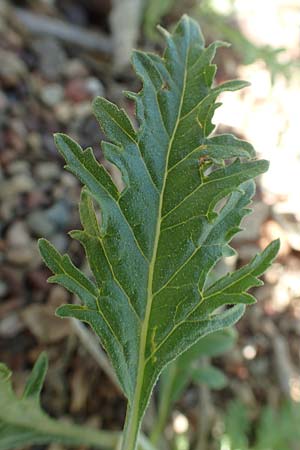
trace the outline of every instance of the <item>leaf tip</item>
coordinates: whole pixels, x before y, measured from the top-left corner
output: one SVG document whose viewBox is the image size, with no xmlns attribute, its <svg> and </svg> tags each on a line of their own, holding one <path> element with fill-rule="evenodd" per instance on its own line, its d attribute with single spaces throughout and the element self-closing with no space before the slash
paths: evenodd
<svg viewBox="0 0 300 450">
<path fill-rule="evenodd" d="M 95 109 L 98 109 L 96 108 L 101 107 L 103 100 L 105 100 L 104 98 L 100 96 L 97 96 L 93 99 L 92 104 L 92 109 L 95 113 Z"/>
<path fill-rule="evenodd" d="M 67 310 L 67 309 L 69 305 L 68 304 L 65 304 L 61 305 L 57 308 L 56 308 L 55 312 L 55 316 L 61 318 L 61 319 L 67 317 L 68 317 Z"/>
<path fill-rule="evenodd" d="M 8 367 L 3 363 L 0 363 L 0 381 L 4 381 L 5 382 L 9 380 L 12 374 L 12 373 Z"/>
<path fill-rule="evenodd" d="M 268 248 L 271 254 L 272 260 L 273 261 L 276 257 L 280 249 L 280 238 L 277 238 L 268 245 L 267 250 Z"/>
<path fill-rule="evenodd" d="M 39 238 L 38 241 L 38 247 L 40 254 L 44 260 L 45 260 L 47 249 L 48 251 L 51 245 L 49 241 L 47 239 L 43 238 Z"/>
</svg>

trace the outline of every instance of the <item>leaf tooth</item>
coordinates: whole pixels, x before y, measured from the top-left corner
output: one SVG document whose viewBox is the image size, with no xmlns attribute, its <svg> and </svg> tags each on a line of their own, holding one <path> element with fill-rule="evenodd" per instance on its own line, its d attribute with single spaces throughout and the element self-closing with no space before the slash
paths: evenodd
<svg viewBox="0 0 300 450">
<path fill-rule="evenodd" d="M 80 320 L 88 322 L 88 318 L 90 314 L 90 313 L 87 307 L 82 305 L 67 304 L 63 304 L 56 309 L 55 314 L 57 316 L 61 318 L 65 318 L 70 317 L 76 318 Z"/>
<path fill-rule="evenodd" d="M 56 146 L 61 154 L 67 162 L 67 168 L 81 180 L 83 184 L 88 184 L 87 179 L 87 174 L 92 174 L 93 178 L 97 180 L 97 183 L 111 195 L 116 200 L 119 196 L 118 191 L 110 176 L 102 165 L 97 162 L 91 148 L 84 150 L 75 141 L 65 134 L 57 133 L 54 136 Z"/>
<path fill-rule="evenodd" d="M 225 236 L 226 241 L 230 241 L 233 237 L 235 235 L 243 230 L 244 229 L 238 226 L 235 226 L 228 230 L 228 231 Z"/>
<path fill-rule="evenodd" d="M 158 24 L 156 27 L 159 32 L 167 39 L 170 39 L 171 35 L 165 28 Z"/>
<path fill-rule="evenodd" d="M 136 133 L 132 124 L 128 116 L 124 110 L 119 108 L 113 103 L 102 97 L 97 97 L 93 102 L 93 110 L 96 117 L 99 123 L 101 128 L 109 139 L 116 144 L 122 144 L 129 141 L 129 142 L 136 143 Z"/>
<path fill-rule="evenodd" d="M 95 298 L 97 295 L 97 288 L 72 262 L 68 255 L 61 255 L 50 242 L 44 239 L 39 239 L 39 247 L 41 255 L 45 263 L 55 275 L 50 277 L 48 280 L 49 282 L 58 283 L 64 286 L 65 288 L 74 293 L 80 298 L 82 302 L 94 307 L 95 303 Z"/>
<path fill-rule="evenodd" d="M 157 68 L 152 58 L 150 58 L 146 52 L 135 50 L 132 55 L 132 63 L 137 73 L 141 78 L 144 84 L 147 78 L 153 85 L 158 92 L 164 81 L 159 70 Z"/>
</svg>

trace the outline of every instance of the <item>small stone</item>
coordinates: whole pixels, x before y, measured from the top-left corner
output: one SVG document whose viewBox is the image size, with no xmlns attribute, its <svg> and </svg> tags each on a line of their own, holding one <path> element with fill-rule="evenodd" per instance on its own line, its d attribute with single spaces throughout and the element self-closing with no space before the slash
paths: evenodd
<svg viewBox="0 0 300 450">
<path fill-rule="evenodd" d="M 63 304 L 68 303 L 69 299 L 69 295 L 67 291 L 63 287 L 59 286 L 53 286 L 50 291 L 48 296 L 47 303 L 47 304 L 53 306 L 51 307 L 56 308 L 59 306 Z"/>
<path fill-rule="evenodd" d="M 47 203 L 47 199 L 45 194 L 44 192 L 35 190 L 29 193 L 28 194 L 26 198 L 26 206 L 28 210 L 32 210 L 37 208 Z"/>
<path fill-rule="evenodd" d="M 31 265 L 35 262 L 36 264 L 40 262 L 40 260 L 38 252 L 35 245 L 32 243 L 27 247 L 15 247 L 8 249 L 6 256 L 8 262 L 9 262 L 14 265 L 19 266 Z"/>
<path fill-rule="evenodd" d="M 19 316 L 17 313 L 13 312 L 6 317 L 0 320 L 0 336 L 3 338 L 11 338 L 15 336 L 24 329 L 24 325 Z"/>
<path fill-rule="evenodd" d="M 59 233 L 57 233 L 52 236 L 51 237 L 51 242 L 55 247 L 58 251 L 62 253 L 66 251 L 68 244 L 68 240 L 65 234 Z"/>
<path fill-rule="evenodd" d="M 19 174 L 14 176 L 10 179 L 3 182 L 1 187 L 0 194 L 0 198 L 4 199 L 8 197 L 13 197 L 21 193 L 31 192 L 35 187 L 34 181 L 30 175 L 26 174 Z"/>
<path fill-rule="evenodd" d="M 47 210 L 46 215 L 47 219 L 58 229 L 62 229 L 62 230 L 69 224 L 70 220 L 70 206 L 67 202 L 63 201 L 59 201 L 52 206 L 52 207 Z"/>
<path fill-rule="evenodd" d="M 64 90 L 62 86 L 58 84 L 50 84 L 50 85 L 43 87 L 43 88 L 40 95 L 43 102 L 46 106 L 52 107 L 57 104 L 62 100 L 64 94 Z"/>
<path fill-rule="evenodd" d="M 88 71 L 86 67 L 81 60 L 77 59 L 71 59 L 73 60 L 69 60 L 65 66 L 63 73 L 64 74 L 66 78 L 70 79 L 79 78 L 84 78 L 88 75 Z"/>
<path fill-rule="evenodd" d="M 57 80 L 63 72 L 67 59 L 65 52 L 59 42 L 52 38 L 45 38 L 36 40 L 33 44 L 33 48 L 38 57 L 39 61 L 39 68 L 43 76 L 47 79 L 53 81 Z"/>
<path fill-rule="evenodd" d="M 14 192 L 17 193 L 23 193 L 32 191 L 35 187 L 35 185 L 34 181 L 31 176 L 30 176 L 26 174 L 18 174 L 11 179 L 11 184 L 14 188 Z"/>
<path fill-rule="evenodd" d="M 75 188 L 78 186 L 78 182 L 75 176 L 69 173 L 65 172 L 63 172 L 61 178 L 61 184 L 66 187 L 69 188 Z"/>
<path fill-rule="evenodd" d="M 51 222 L 50 222 L 48 217 L 47 216 L 46 211 L 42 210 L 38 210 L 31 212 L 27 217 L 27 222 L 28 226 L 33 233 L 37 236 L 49 237 L 50 236 L 55 232 L 55 225 Z"/>
<path fill-rule="evenodd" d="M 23 222 L 15 222 L 15 223 L 11 225 L 7 232 L 6 239 L 7 243 L 9 247 L 27 247 L 30 242 L 30 237 L 28 229 L 25 223 Z"/>
<path fill-rule="evenodd" d="M 25 324 L 36 338 L 39 342 L 46 343 L 52 343 L 57 342 L 64 338 L 68 336 L 71 332 L 70 322 L 65 322 L 63 326 L 61 321 L 62 320 L 54 316 L 55 308 L 45 305 L 32 304 L 25 309 L 22 313 L 22 317 Z"/>
<path fill-rule="evenodd" d="M 95 77 L 88 77 L 85 82 L 87 91 L 91 94 L 92 97 L 99 96 L 103 96 L 104 94 L 104 89 L 103 85 L 100 80 Z"/>
<path fill-rule="evenodd" d="M 21 58 L 15 54 L 11 52 L 6 50 L 0 49 L 0 62 L 1 60 L 0 69 L 0 78 L 5 86 L 9 87 L 13 87 L 17 85 L 24 76 L 26 75 L 27 71 L 26 67 Z"/>
<path fill-rule="evenodd" d="M 13 162 L 8 166 L 7 171 L 9 175 L 26 174 L 30 174 L 30 166 L 28 162 L 28 161 L 19 160 Z"/>
<path fill-rule="evenodd" d="M 33 154 L 37 156 L 41 154 L 42 144 L 42 142 L 40 134 L 35 132 L 32 132 L 28 134 L 27 138 L 27 142 L 29 149 Z"/>
<path fill-rule="evenodd" d="M 71 104 L 67 101 L 63 101 L 54 106 L 56 107 L 55 108 L 54 110 L 56 118 L 61 122 L 61 123 L 66 124 L 70 121 L 73 116 L 74 112 Z"/>
<path fill-rule="evenodd" d="M 61 169 L 56 163 L 52 162 L 43 162 L 36 165 L 35 172 L 36 177 L 43 181 L 46 181 L 55 179 L 59 178 L 59 177 L 61 173 Z"/>
<path fill-rule="evenodd" d="M 80 103 L 86 100 L 88 100 L 92 98 L 92 94 L 88 91 L 85 80 L 81 79 L 71 79 L 67 84 L 65 88 L 65 97 L 75 103 Z"/>
</svg>

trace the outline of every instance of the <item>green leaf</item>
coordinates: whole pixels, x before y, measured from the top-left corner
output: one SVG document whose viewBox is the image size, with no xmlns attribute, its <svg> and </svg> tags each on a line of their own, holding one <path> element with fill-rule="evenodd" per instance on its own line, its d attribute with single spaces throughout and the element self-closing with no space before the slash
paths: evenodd
<svg viewBox="0 0 300 450">
<path fill-rule="evenodd" d="M 10 378 L 11 373 L 7 367 L 2 363 L 0 363 L 0 450 L 6 450 L 19 448 L 23 448 L 28 445 L 39 444 L 45 444 L 53 442 L 57 442 L 68 445 L 86 445 L 94 448 L 111 449 L 115 448 L 118 441 L 118 434 L 110 433 L 95 430 L 91 428 L 64 423 L 51 418 L 40 408 L 39 401 L 40 393 L 46 373 L 48 364 L 46 354 L 42 353 L 39 357 L 26 384 L 22 398 L 18 398 L 13 391 Z"/>
<path fill-rule="evenodd" d="M 202 367 L 194 369 L 191 374 L 192 381 L 199 383 L 204 384 L 213 389 L 221 389 L 225 387 L 227 383 L 227 378 L 222 371 L 210 365 L 207 365 Z"/>
<path fill-rule="evenodd" d="M 203 357 L 209 357 L 221 355 L 233 347 L 236 339 L 236 333 L 234 329 L 225 329 L 208 335 L 202 338 L 181 355 L 164 370 L 161 378 L 160 393 L 160 403 L 168 403 L 169 405 L 168 409 L 170 412 L 172 404 L 178 400 L 186 387 L 194 378 L 194 371 L 199 369 L 195 364 Z M 166 388 L 168 391 L 168 396 L 163 393 Z"/>
<path fill-rule="evenodd" d="M 39 402 L 40 395 L 44 382 L 48 367 L 48 359 L 46 353 L 41 353 L 41 354 L 35 364 L 29 378 L 28 379 L 24 389 L 23 398 L 32 398 Z"/>
<path fill-rule="evenodd" d="M 249 448 L 247 435 L 249 431 L 251 425 L 247 409 L 240 401 L 232 401 L 227 409 L 225 419 L 225 427 L 227 438 L 229 448 L 234 450 L 243 449 L 249 450 Z"/>
<path fill-rule="evenodd" d="M 91 149 L 84 150 L 67 135 L 58 134 L 55 138 L 58 149 L 66 161 L 68 170 L 74 173 L 85 186 L 80 207 L 83 230 L 71 233 L 84 247 L 95 280 L 90 280 L 75 267 L 67 256 L 62 256 L 45 240 L 40 241 L 41 253 L 46 263 L 55 275 L 49 281 L 60 283 L 80 298 L 83 305 L 62 305 L 56 313 L 62 317 L 75 317 L 90 324 L 100 338 L 110 358 L 128 401 L 128 409 L 123 450 L 135 449 L 138 430 L 153 387 L 160 373 L 165 366 L 205 335 L 232 325 L 243 315 L 245 305 L 254 302 L 244 291 L 257 283 L 258 270 L 267 268 L 275 254 L 276 246 L 256 258 L 257 269 L 253 269 L 246 282 L 238 278 L 233 287 L 223 279 L 216 285 L 206 288 L 206 278 L 218 260 L 233 253 L 228 242 L 238 230 L 242 218 L 250 211 L 246 208 L 254 193 L 253 178 L 268 170 L 268 162 L 255 160 L 252 146 L 229 135 L 209 136 L 214 128 L 212 117 L 215 110 L 220 104 L 216 102 L 218 95 L 225 90 L 233 91 L 247 85 L 244 81 L 230 81 L 214 88 L 213 84 L 216 68 L 211 62 L 219 42 L 204 48 L 204 39 L 196 22 L 184 15 L 171 35 L 164 31 L 167 44 L 163 57 L 135 50 L 132 60 L 134 68 L 144 87 L 139 93 L 126 93 L 135 102 L 138 128 L 135 129 L 125 111 L 103 98 L 97 98 L 94 103 L 94 112 L 108 141 L 101 144 L 106 159 L 119 168 L 126 186 L 122 192 L 118 192 L 106 169 L 95 160 Z M 97 221 L 93 204 L 94 200 L 101 209 L 101 222 Z M 235 306 L 226 311 L 214 313 L 215 308 L 229 304 Z M 222 199 L 225 204 L 221 210 L 217 207 Z"/>
<path fill-rule="evenodd" d="M 236 341 L 237 337 L 237 331 L 233 328 L 229 328 L 208 335 L 204 337 L 197 342 L 185 352 L 178 358 L 178 362 L 180 366 L 184 367 L 192 362 L 197 358 L 205 356 L 208 357 L 214 357 L 219 356 L 230 350 L 234 345 Z"/>
<path fill-rule="evenodd" d="M 178 400 L 189 383 L 195 381 L 206 384 L 212 388 L 219 389 L 225 386 L 227 380 L 225 375 L 217 369 L 207 365 L 199 367 L 199 361 L 204 357 L 208 357 L 217 356 L 224 353 L 232 348 L 236 340 L 236 334 L 235 330 L 231 328 L 222 330 L 208 335 L 202 338 L 166 367 L 161 376 L 159 386 L 158 412 L 151 434 L 151 442 L 156 445 L 166 425 L 173 404 Z"/>
</svg>

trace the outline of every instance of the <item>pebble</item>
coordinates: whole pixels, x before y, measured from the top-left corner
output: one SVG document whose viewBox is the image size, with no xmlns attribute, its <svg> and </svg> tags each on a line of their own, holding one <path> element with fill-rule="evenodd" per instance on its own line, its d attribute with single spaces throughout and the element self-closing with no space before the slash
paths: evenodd
<svg viewBox="0 0 300 450">
<path fill-rule="evenodd" d="M 71 79 L 67 84 L 65 88 L 65 97 L 75 103 L 80 103 L 86 100 L 88 100 L 92 98 L 92 94 L 91 93 L 87 88 L 86 81 L 83 79 Z"/>
<path fill-rule="evenodd" d="M 47 210 L 46 215 L 47 219 L 54 225 L 56 229 L 60 229 L 62 230 L 66 228 L 70 221 L 70 206 L 67 202 L 62 200 L 55 203 L 52 207 Z"/>
<path fill-rule="evenodd" d="M 71 218 L 71 209 L 69 204 L 65 200 L 60 200 L 53 205 L 49 208 L 45 210 L 36 210 L 31 212 L 27 217 L 27 223 L 29 228 L 36 236 L 43 237 L 49 237 L 55 234 L 55 232 L 59 230 L 63 230 L 69 225 Z"/>
<path fill-rule="evenodd" d="M 14 175 L 26 173 L 24 174 L 30 174 L 30 163 L 29 165 L 28 161 L 20 160 L 16 160 L 9 165 L 7 169 L 7 173 L 10 175 Z"/>
<path fill-rule="evenodd" d="M 68 303 L 69 299 L 69 295 L 65 288 L 62 287 L 58 285 L 51 287 L 47 300 L 47 304 L 51 305 L 54 308 L 56 308 L 62 304 L 67 303 Z"/>
<path fill-rule="evenodd" d="M 19 174 L 14 176 L 8 180 L 2 182 L 0 193 L 0 198 L 4 199 L 7 197 L 15 196 L 21 193 L 31 192 L 35 187 L 34 181 L 30 175 L 26 174 Z"/>
<path fill-rule="evenodd" d="M 78 183 L 79 184 L 77 179 L 74 175 L 67 172 L 63 172 L 61 177 L 61 181 L 62 185 L 68 188 L 74 188 L 78 187 Z"/>
<path fill-rule="evenodd" d="M 51 236 L 51 243 L 56 247 L 58 251 L 62 253 L 66 251 L 68 246 L 68 240 L 65 233 L 57 233 Z"/>
<path fill-rule="evenodd" d="M 37 211 L 32 211 L 27 217 L 27 222 L 28 226 L 30 229 L 36 236 L 41 237 L 50 237 L 55 231 L 55 225 L 51 222 L 49 220 L 44 210 L 35 210 Z"/>
<path fill-rule="evenodd" d="M 50 306 L 46 305 L 32 304 L 25 309 L 22 313 L 22 318 L 25 324 L 38 341 L 44 343 L 52 343 L 57 342 L 71 334 L 71 326 L 70 322 L 65 322 L 63 325 L 61 320 L 54 315 L 54 309 Z"/>
<path fill-rule="evenodd" d="M 12 264 L 18 266 L 24 266 L 28 265 L 28 266 L 32 267 L 32 264 L 39 264 L 40 260 L 38 252 L 35 243 L 31 243 L 28 247 L 15 247 L 8 249 L 6 256 L 7 261 Z"/>
<path fill-rule="evenodd" d="M 58 80 L 63 72 L 67 59 L 66 54 L 59 42 L 52 38 L 45 38 L 36 40 L 33 44 L 33 48 L 38 58 L 39 62 L 39 69 L 42 74 L 45 78 L 49 80 L 54 81 Z"/>
<path fill-rule="evenodd" d="M 28 228 L 24 222 L 19 221 L 14 223 L 13 223 L 9 228 L 6 235 L 6 240 L 9 247 L 20 247 L 24 246 L 25 247 L 29 244 L 31 239 L 30 236 Z"/>
<path fill-rule="evenodd" d="M 29 132 L 27 138 L 27 143 L 30 151 L 33 155 L 38 156 L 41 154 L 42 146 L 42 142 L 40 134 L 36 132 Z"/>
<path fill-rule="evenodd" d="M 78 59 L 71 59 L 73 60 L 69 60 L 65 67 L 63 71 L 64 76 L 69 79 L 80 78 L 84 78 L 88 75 L 88 71 L 86 67 L 83 62 Z"/>
<path fill-rule="evenodd" d="M 55 162 L 51 162 L 47 161 L 49 162 L 42 162 L 37 164 L 35 168 L 35 174 L 37 178 L 43 181 L 47 181 L 56 179 L 60 177 L 61 172 L 61 168 Z"/>
<path fill-rule="evenodd" d="M 99 96 L 103 96 L 104 94 L 104 89 L 103 85 L 100 80 L 95 77 L 90 77 L 86 79 L 86 87 L 87 91 L 91 94 L 92 97 Z"/>
<path fill-rule="evenodd" d="M 24 325 L 19 316 L 16 312 L 13 312 L 6 317 L 0 320 L 0 336 L 3 338 L 11 338 L 15 336 L 21 332 L 24 328 Z"/>
<path fill-rule="evenodd" d="M 6 260 L 14 265 L 23 266 L 27 264 L 38 263 L 40 259 L 39 258 L 36 244 L 31 238 L 27 226 L 24 222 L 18 221 L 10 226 L 6 235 L 6 240 L 8 248 L 6 254 Z"/>
<path fill-rule="evenodd" d="M 41 99 L 46 106 L 52 107 L 59 103 L 63 98 L 64 94 L 64 90 L 62 86 L 58 84 L 50 84 L 42 88 L 40 95 Z"/>
<path fill-rule="evenodd" d="M 26 74 L 27 70 L 25 65 L 20 57 L 12 52 L 6 50 L 0 49 L 0 62 L 1 60 L 0 69 L 0 78 L 5 86 L 10 87 L 15 87 Z"/>
<path fill-rule="evenodd" d="M 68 101 L 61 101 L 61 102 L 55 105 L 55 109 L 54 110 L 55 116 L 59 122 L 60 121 L 63 124 L 68 124 L 72 118 L 74 113 L 73 108 L 70 102 Z"/>
</svg>

